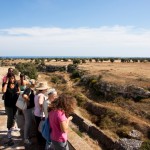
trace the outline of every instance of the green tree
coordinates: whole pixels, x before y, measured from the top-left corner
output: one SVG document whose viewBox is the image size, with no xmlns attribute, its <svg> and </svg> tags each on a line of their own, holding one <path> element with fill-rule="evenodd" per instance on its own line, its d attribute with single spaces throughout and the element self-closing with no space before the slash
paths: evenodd
<svg viewBox="0 0 150 150">
<path fill-rule="evenodd" d="M 17 69 L 22 73 L 26 75 L 30 78 L 35 79 L 37 79 L 38 74 L 37 71 L 36 66 L 34 64 L 30 63 L 20 63 L 16 64 L 16 69 Z"/>
<path fill-rule="evenodd" d="M 73 62 L 73 64 L 80 64 L 80 59 L 74 59 Z"/>
</svg>

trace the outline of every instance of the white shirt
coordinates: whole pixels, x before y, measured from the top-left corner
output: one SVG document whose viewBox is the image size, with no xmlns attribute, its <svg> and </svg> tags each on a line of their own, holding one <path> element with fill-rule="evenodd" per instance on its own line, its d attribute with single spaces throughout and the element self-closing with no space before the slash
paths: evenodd
<svg viewBox="0 0 150 150">
<path fill-rule="evenodd" d="M 50 103 L 50 101 L 48 99 L 44 101 L 43 105 L 43 109 L 45 116 L 46 119 L 48 116 L 48 106 Z"/>
<path fill-rule="evenodd" d="M 41 109 L 40 105 L 44 105 L 43 104 L 45 100 L 45 95 L 43 93 L 39 93 L 41 94 L 35 95 L 34 100 L 35 107 L 34 108 L 34 115 L 40 117 L 45 117 L 45 115 L 43 109 Z"/>
</svg>

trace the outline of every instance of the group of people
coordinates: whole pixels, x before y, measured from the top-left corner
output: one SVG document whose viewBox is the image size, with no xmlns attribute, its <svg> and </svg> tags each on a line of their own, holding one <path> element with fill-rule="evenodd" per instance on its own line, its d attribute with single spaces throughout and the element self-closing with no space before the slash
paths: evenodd
<svg viewBox="0 0 150 150">
<path fill-rule="evenodd" d="M 69 123 L 72 118 L 70 115 L 73 111 L 76 106 L 76 101 L 74 98 L 67 94 L 63 93 L 59 95 L 58 95 L 56 90 L 53 88 L 49 88 L 47 84 L 47 82 L 40 82 L 37 84 L 35 80 L 26 81 L 24 74 L 20 74 L 20 80 L 17 81 L 13 72 L 13 68 L 9 68 L 8 71 L 7 75 L 3 77 L 2 91 L 4 94 L 3 98 L 4 100 L 4 104 L 7 116 L 7 126 L 8 130 L 7 134 L 8 138 L 12 138 L 12 131 L 16 130 L 19 131 L 19 130 L 20 129 L 15 126 L 15 118 L 17 110 L 22 112 L 24 119 L 25 123 L 24 124 L 24 144 L 28 145 L 32 145 L 32 141 L 30 139 L 30 132 L 32 124 L 34 118 L 36 125 L 36 131 L 37 141 L 39 145 L 41 145 L 39 144 L 45 145 L 45 149 L 49 149 L 51 147 L 56 150 L 69 150 L 67 139 L 67 135 Z M 49 120 L 51 143 L 47 143 L 46 141 L 39 130 L 40 121 L 45 119 L 48 118 Z M 27 108 L 24 110 L 20 110 L 16 107 L 16 103 L 19 96 L 20 94 L 27 105 Z"/>
</svg>

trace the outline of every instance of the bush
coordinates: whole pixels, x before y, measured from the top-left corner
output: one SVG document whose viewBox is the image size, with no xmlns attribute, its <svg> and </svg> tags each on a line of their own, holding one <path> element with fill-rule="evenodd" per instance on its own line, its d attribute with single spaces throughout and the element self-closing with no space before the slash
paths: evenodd
<svg viewBox="0 0 150 150">
<path fill-rule="evenodd" d="M 80 59 L 74 59 L 73 62 L 73 64 L 80 64 Z"/>
<path fill-rule="evenodd" d="M 70 64 L 66 67 L 68 68 L 68 72 L 70 72 L 70 73 L 77 69 L 77 65 L 75 64 Z"/>
<path fill-rule="evenodd" d="M 129 134 L 130 130 L 127 126 L 123 126 L 119 128 L 118 128 L 116 132 L 117 135 L 121 138 L 129 138 Z"/>
<path fill-rule="evenodd" d="M 82 63 L 86 63 L 86 59 L 82 59 L 82 61 L 81 59 Z"/>
<path fill-rule="evenodd" d="M 80 80 L 80 78 L 76 78 L 75 77 L 74 82 L 79 82 Z"/>
<path fill-rule="evenodd" d="M 15 75 L 18 75 L 19 73 L 18 69 L 14 69 L 13 72 Z"/>
<path fill-rule="evenodd" d="M 60 83 L 60 79 L 56 76 L 54 76 L 51 78 L 51 82 L 56 83 L 54 84 L 58 83 L 56 84 Z"/>
<path fill-rule="evenodd" d="M 73 78 L 79 78 L 80 76 L 80 74 L 78 70 L 74 70 L 71 76 Z"/>
<path fill-rule="evenodd" d="M 20 70 L 18 71 L 26 75 L 30 78 L 33 79 L 37 79 L 38 74 L 37 71 L 36 66 L 34 64 L 30 63 L 20 63 L 16 64 L 16 69 Z"/>
<path fill-rule="evenodd" d="M 67 82 L 64 78 L 63 76 L 59 75 L 55 75 L 51 77 L 51 82 L 55 83 L 56 84 L 62 83 L 62 84 Z"/>
<path fill-rule="evenodd" d="M 92 87 L 97 83 L 97 79 L 94 79 L 90 81 L 89 86 Z"/>
<path fill-rule="evenodd" d="M 110 117 L 109 119 L 109 116 L 105 116 L 104 119 L 103 117 L 99 125 L 101 127 L 99 128 L 105 129 L 116 128 L 116 126 L 115 122 L 112 121 Z"/>
<path fill-rule="evenodd" d="M 109 59 L 111 60 L 109 61 L 113 63 L 115 60 L 113 59 Z"/>
<path fill-rule="evenodd" d="M 143 142 L 141 147 L 140 150 L 150 150 L 150 140 Z"/>
<path fill-rule="evenodd" d="M 83 107 L 87 101 L 87 99 L 84 95 L 77 93 L 75 96 L 75 97 L 77 101 L 77 105 L 81 107 Z"/>
</svg>

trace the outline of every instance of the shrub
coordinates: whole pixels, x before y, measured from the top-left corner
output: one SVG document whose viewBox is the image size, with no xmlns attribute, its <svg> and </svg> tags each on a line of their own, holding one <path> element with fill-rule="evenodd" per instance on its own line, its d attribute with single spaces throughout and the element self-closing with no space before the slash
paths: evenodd
<svg viewBox="0 0 150 150">
<path fill-rule="evenodd" d="M 51 79 L 51 82 L 55 83 L 55 84 L 60 82 L 59 78 L 57 76 L 53 76 Z"/>
<path fill-rule="evenodd" d="M 79 82 L 80 80 L 80 78 L 76 78 L 75 77 L 74 82 Z"/>
<path fill-rule="evenodd" d="M 116 132 L 117 135 L 121 138 L 129 138 L 130 127 L 129 129 L 127 126 L 123 126 L 119 128 L 118 128 Z"/>
<path fill-rule="evenodd" d="M 64 78 L 63 76 L 59 75 L 55 75 L 51 77 L 51 82 L 56 83 L 54 84 L 65 83 L 67 82 Z"/>
<path fill-rule="evenodd" d="M 16 64 L 16 69 L 17 69 L 22 73 L 26 75 L 30 78 L 35 79 L 37 79 L 38 74 L 37 71 L 36 66 L 34 64 L 30 63 L 20 63 Z"/>
<path fill-rule="evenodd" d="M 95 62 L 99 62 L 99 58 L 95 58 Z"/>
<path fill-rule="evenodd" d="M 83 107 L 87 101 L 87 99 L 84 95 L 77 93 L 75 96 L 75 97 L 77 101 L 78 106 Z"/>
<path fill-rule="evenodd" d="M 99 125 L 99 120 L 98 116 L 94 115 L 92 115 L 91 118 L 91 122 L 97 125 Z"/>
<path fill-rule="evenodd" d="M 77 65 L 75 64 L 70 64 L 66 67 L 68 68 L 68 72 L 70 72 L 70 73 L 77 69 Z"/>
<path fill-rule="evenodd" d="M 40 64 L 41 60 L 40 62 L 40 59 L 36 58 L 38 59 L 35 59 L 35 64 Z"/>
<path fill-rule="evenodd" d="M 73 64 L 80 64 L 80 59 L 74 59 L 73 62 Z"/>
<path fill-rule="evenodd" d="M 150 140 L 143 142 L 141 147 L 140 150 L 150 150 Z"/>
<path fill-rule="evenodd" d="M 80 74 L 78 70 L 74 70 L 71 76 L 73 78 L 79 78 L 80 76 Z"/>
<path fill-rule="evenodd" d="M 97 81 L 97 79 L 98 77 L 94 75 L 93 75 L 89 77 L 87 84 L 90 85 L 92 81 Z"/>
<path fill-rule="evenodd" d="M 99 123 L 100 128 L 105 129 L 115 128 L 116 126 L 115 122 L 112 121 L 110 117 L 109 119 L 109 116 L 104 116 L 106 117 L 102 118 L 100 124 Z"/>
<path fill-rule="evenodd" d="M 111 61 L 113 64 L 114 60 L 115 59 L 110 59 L 110 63 Z"/>
<path fill-rule="evenodd" d="M 93 87 L 93 84 L 94 86 L 97 82 L 97 79 L 94 79 L 90 81 L 89 86 L 92 87 Z"/>
<path fill-rule="evenodd" d="M 82 61 L 81 59 L 82 63 L 86 63 L 86 59 L 82 59 Z"/>
<path fill-rule="evenodd" d="M 18 69 L 14 69 L 13 72 L 15 75 L 18 75 L 19 73 Z"/>
</svg>

